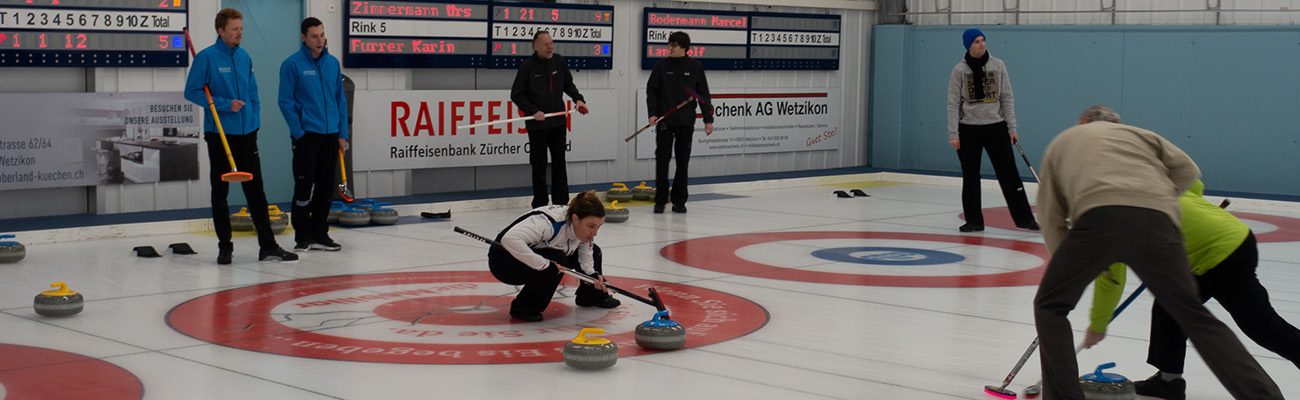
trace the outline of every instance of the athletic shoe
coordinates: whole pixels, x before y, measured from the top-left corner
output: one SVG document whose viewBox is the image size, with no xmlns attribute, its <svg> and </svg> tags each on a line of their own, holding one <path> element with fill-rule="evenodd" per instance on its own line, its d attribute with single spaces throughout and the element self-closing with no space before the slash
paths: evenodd
<svg viewBox="0 0 1300 400">
<path fill-rule="evenodd" d="M 517 313 L 512 311 L 510 315 L 513 319 L 525 322 L 535 322 L 542 321 L 543 317 L 541 313 L 533 312 L 524 313 L 524 312 Z"/>
<path fill-rule="evenodd" d="M 663 213 L 665 209 L 665 205 L 663 204 L 655 204 L 653 208 L 653 213 L 657 214 L 661 214 Z"/>
<path fill-rule="evenodd" d="M 233 248 L 221 248 L 218 255 L 217 262 L 220 265 L 229 265 L 232 263 L 233 253 Z"/>
<path fill-rule="evenodd" d="M 306 241 L 298 241 L 294 247 L 293 252 L 305 252 L 309 250 L 311 243 Z"/>
<path fill-rule="evenodd" d="M 984 231 L 985 229 L 984 225 L 980 224 L 976 224 L 966 223 L 959 227 L 959 232 L 971 232 Z"/>
<path fill-rule="evenodd" d="M 685 205 L 683 204 L 676 204 L 672 206 L 672 212 L 682 214 L 687 213 L 687 209 Z"/>
<path fill-rule="evenodd" d="M 1186 383 L 1184 379 L 1178 378 L 1171 381 L 1167 381 L 1161 378 L 1161 373 L 1157 372 L 1156 374 L 1145 380 L 1135 382 L 1136 393 L 1140 395 L 1154 397 L 1169 400 L 1185 400 Z"/>
<path fill-rule="evenodd" d="M 277 246 L 272 248 L 264 248 L 259 251 L 259 261 L 295 261 L 299 259 L 299 255 L 287 251 Z"/>
<path fill-rule="evenodd" d="M 587 298 L 576 298 L 574 303 L 581 307 L 597 307 L 607 309 L 617 308 L 621 303 L 620 301 L 612 296 L 606 295 L 603 299 L 597 300 L 591 300 Z"/>
<path fill-rule="evenodd" d="M 315 240 L 310 243 L 310 249 L 314 250 L 337 251 L 341 250 L 342 246 L 334 241 L 330 238 L 326 237 L 327 238 Z"/>
</svg>

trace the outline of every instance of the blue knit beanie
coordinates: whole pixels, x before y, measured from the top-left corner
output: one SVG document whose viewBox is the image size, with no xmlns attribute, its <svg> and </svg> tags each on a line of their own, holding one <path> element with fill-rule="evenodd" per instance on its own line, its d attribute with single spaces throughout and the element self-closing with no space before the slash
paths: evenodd
<svg viewBox="0 0 1300 400">
<path fill-rule="evenodd" d="M 976 28 L 971 28 L 966 30 L 963 34 L 963 43 L 964 47 L 968 50 L 970 49 L 971 45 L 977 38 L 981 36 L 985 36 L 983 32 Z"/>
</svg>

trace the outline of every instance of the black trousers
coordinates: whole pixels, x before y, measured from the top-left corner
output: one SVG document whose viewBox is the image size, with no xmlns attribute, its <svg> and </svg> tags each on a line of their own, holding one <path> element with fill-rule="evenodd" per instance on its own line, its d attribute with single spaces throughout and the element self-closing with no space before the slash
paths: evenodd
<svg viewBox="0 0 1300 400">
<path fill-rule="evenodd" d="M 492 245 L 489 251 L 489 268 L 494 277 L 505 284 L 524 286 L 511 305 L 511 313 L 540 313 L 546 310 L 563 276 L 553 264 L 541 272 L 524 264 L 515 258 L 501 245 Z M 580 270 L 577 252 L 567 256 L 559 249 L 533 249 L 536 253 L 550 260 L 576 270 Z M 609 295 L 586 283 L 581 283 L 576 291 L 575 296 L 585 302 L 589 300 L 602 300 Z M 597 274 L 602 274 L 602 250 L 594 244 L 594 268 Z"/>
<path fill-rule="evenodd" d="M 551 188 L 550 199 L 554 205 L 567 205 L 569 200 L 569 192 L 567 180 L 566 159 L 567 144 L 565 126 L 561 126 L 553 128 L 528 130 L 529 149 L 529 159 L 531 166 L 533 191 L 534 195 L 532 202 L 534 208 L 547 205 L 548 195 L 546 181 L 547 155 L 550 155 Z"/>
<path fill-rule="evenodd" d="M 1227 258 L 1203 275 L 1196 277 L 1201 303 L 1214 299 L 1228 312 L 1245 335 L 1261 346 L 1285 358 L 1300 367 L 1300 330 L 1287 322 L 1272 307 L 1266 289 L 1261 285 L 1256 273 L 1258 262 L 1257 242 L 1252 232 L 1243 243 Z M 1162 371 L 1179 374 L 1183 372 L 1187 338 L 1177 323 L 1157 300 L 1152 310 L 1151 333 L 1148 357 L 1148 363 Z"/>
<path fill-rule="evenodd" d="M 294 202 L 292 206 L 291 220 L 297 242 L 302 243 L 327 239 L 329 227 L 327 219 L 333 194 L 336 189 L 335 172 L 338 167 L 339 135 L 308 132 L 293 142 Z"/>
<path fill-rule="evenodd" d="M 988 125 L 959 125 L 959 133 L 960 147 L 957 151 L 962 171 L 962 203 L 966 221 L 971 224 L 984 225 L 980 190 L 982 153 L 987 151 L 1003 194 L 1014 222 L 1019 226 L 1035 221 L 1012 152 L 1008 128 L 1005 122 Z"/>
<path fill-rule="evenodd" d="M 1180 230 L 1165 213 L 1151 209 L 1121 206 L 1102 206 L 1087 211 L 1076 221 L 1052 256 L 1034 300 L 1036 328 L 1039 336 L 1044 400 L 1084 400 L 1085 396 L 1078 382 L 1080 376 L 1073 341 L 1073 332 L 1067 316 L 1076 305 L 1085 290 L 1104 269 L 1116 262 L 1124 262 L 1141 278 L 1178 324 L 1183 327 L 1206 363 L 1235 399 L 1271 400 L 1283 398 L 1278 387 L 1226 325 L 1215 318 L 1201 303 L 1189 266 Z"/>
<path fill-rule="evenodd" d="M 254 179 L 241 184 L 257 234 L 260 248 L 273 248 L 278 246 L 270 226 L 267 198 L 263 186 L 263 179 L 257 142 L 257 130 L 244 135 L 226 135 L 231 152 L 239 171 L 251 173 Z M 211 203 L 214 226 L 219 242 L 219 247 L 223 249 L 233 249 L 230 211 L 227 200 L 229 192 L 229 183 L 222 181 L 220 176 L 231 171 L 230 165 L 218 134 L 214 132 L 205 132 L 204 137 L 207 146 L 210 165 Z"/>
<path fill-rule="evenodd" d="M 684 205 L 688 198 L 688 170 L 693 140 L 693 125 L 677 125 L 659 124 L 656 128 L 656 148 L 655 152 L 656 172 L 656 192 L 655 201 L 656 205 L 663 205 L 670 201 L 675 205 Z M 676 168 L 671 187 L 669 185 L 668 172 L 670 161 L 676 152 Z"/>
</svg>

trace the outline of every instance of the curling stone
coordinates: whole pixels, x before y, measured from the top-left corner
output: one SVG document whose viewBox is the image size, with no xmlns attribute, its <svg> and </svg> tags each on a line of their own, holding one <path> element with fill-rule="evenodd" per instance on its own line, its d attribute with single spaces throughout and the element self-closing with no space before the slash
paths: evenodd
<svg viewBox="0 0 1300 400">
<path fill-rule="evenodd" d="M 587 337 L 588 334 L 605 334 L 604 328 L 582 328 L 577 337 L 565 344 L 563 349 L 564 361 L 568 366 L 580 369 L 595 370 L 611 367 L 618 361 L 618 348 L 616 344 L 605 338 L 597 337 Z"/>
<path fill-rule="evenodd" d="M 633 200 L 633 194 L 628 188 L 626 184 L 620 182 L 612 183 L 612 187 L 606 193 L 606 201 L 616 201 L 614 200 L 625 202 Z"/>
<path fill-rule="evenodd" d="M 1135 384 L 1122 375 L 1102 372 L 1106 369 L 1116 367 L 1115 362 L 1109 362 L 1098 366 L 1093 373 L 1086 374 L 1080 378 L 1080 384 L 1087 400 L 1131 400 L 1136 399 Z"/>
<path fill-rule="evenodd" d="M 269 205 L 268 208 L 269 221 L 273 234 L 280 234 L 286 230 L 290 222 L 289 215 L 280 210 L 277 205 Z"/>
<path fill-rule="evenodd" d="M 230 215 L 231 230 L 235 231 L 253 231 L 254 227 L 251 216 L 246 207 L 242 207 L 239 212 Z"/>
<path fill-rule="evenodd" d="M 627 221 L 630 216 L 630 211 L 626 208 L 619 205 L 617 200 L 611 202 L 610 206 L 605 208 L 606 213 L 605 222 L 612 223 L 619 223 Z"/>
<path fill-rule="evenodd" d="M 379 202 L 374 202 L 372 206 L 369 210 L 370 218 L 370 223 L 376 225 L 392 225 L 396 224 L 399 218 L 399 214 L 397 210 L 384 206 L 391 205 L 391 203 Z"/>
<path fill-rule="evenodd" d="M 82 311 L 84 306 L 83 301 L 83 296 L 77 292 L 67 289 L 66 282 L 61 281 L 51 283 L 51 287 L 55 289 L 43 291 L 35 297 L 34 306 L 35 312 L 40 315 L 54 317 L 70 316 L 78 313 Z"/>
<path fill-rule="evenodd" d="M 327 217 L 327 222 L 331 224 L 339 223 L 338 218 L 339 214 L 345 207 L 344 203 L 340 201 L 333 201 L 331 204 L 330 210 Z"/>
<path fill-rule="evenodd" d="M 8 241 L 0 240 L 0 264 L 9 263 L 15 263 L 25 258 L 26 252 L 24 245 L 16 241 Z M 0 239 L 8 239 L 15 238 L 15 236 L 11 234 L 0 235 Z"/>
<path fill-rule="evenodd" d="M 339 224 L 346 226 L 362 226 L 370 224 L 370 213 L 367 209 L 348 206 L 347 206 L 338 214 Z"/>
<path fill-rule="evenodd" d="M 684 346 L 686 339 L 686 332 L 684 327 L 679 323 L 668 318 L 668 310 L 656 312 L 652 319 L 639 324 L 635 329 L 635 340 L 638 346 L 648 349 L 659 350 L 675 350 Z"/>
<path fill-rule="evenodd" d="M 654 187 L 647 186 L 645 182 L 640 182 L 639 185 L 631 189 L 633 196 L 635 200 L 647 201 L 651 201 L 655 198 L 656 191 Z"/>
</svg>

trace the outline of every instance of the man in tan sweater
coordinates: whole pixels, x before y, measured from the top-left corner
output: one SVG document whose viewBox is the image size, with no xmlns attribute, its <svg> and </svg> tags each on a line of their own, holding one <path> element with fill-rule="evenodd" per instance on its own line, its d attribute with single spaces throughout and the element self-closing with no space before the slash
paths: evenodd
<svg viewBox="0 0 1300 400">
<path fill-rule="evenodd" d="M 1230 330 L 1201 305 L 1180 232 L 1178 197 L 1199 177 L 1199 169 L 1186 153 L 1154 132 L 1118 123 L 1119 117 L 1106 106 L 1092 106 L 1080 118 L 1080 123 L 1057 136 L 1046 149 L 1037 199 L 1038 215 L 1047 246 L 1052 256 L 1034 301 L 1036 326 L 1040 340 L 1040 357 L 1044 376 L 1043 393 L 1045 400 L 1085 399 L 1078 381 L 1079 371 L 1073 345 L 1073 334 L 1067 315 L 1075 307 L 1086 287 L 1109 265 L 1122 261 L 1141 277 L 1166 310 L 1179 323 L 1207 364 L 1235 399 L 1282 399 L 1281 391 Z"/>
</svg>

